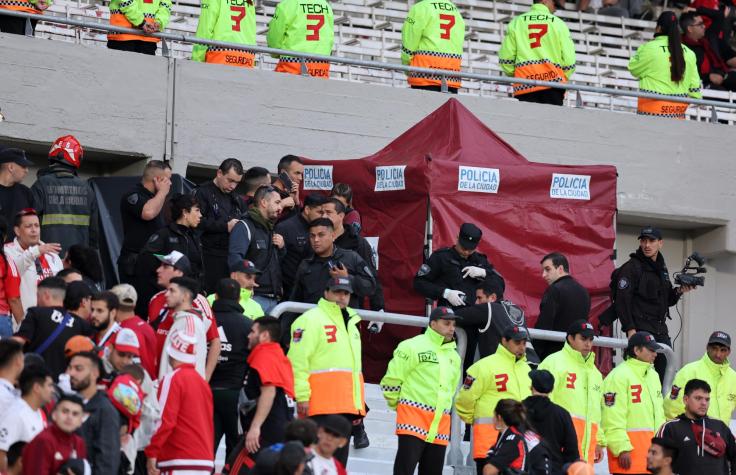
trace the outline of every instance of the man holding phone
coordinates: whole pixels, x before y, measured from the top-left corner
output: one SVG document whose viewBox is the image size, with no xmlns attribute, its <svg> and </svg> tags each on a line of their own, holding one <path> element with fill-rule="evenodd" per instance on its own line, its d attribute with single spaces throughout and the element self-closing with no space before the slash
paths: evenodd
<svg viewBox="0 0 736 475">
<path fill-rule="evenodd" d="M 281 221 L 300 213 L 299 187 L 303 179 L 304 169 L 303 161 L 300 157 L 293 155 L 286 155 L 280 159 L 277 168 L 278 176 L 273 185 L 278 191 L 281 197 L 283 211 L 279 219 Z"/>
</svg>

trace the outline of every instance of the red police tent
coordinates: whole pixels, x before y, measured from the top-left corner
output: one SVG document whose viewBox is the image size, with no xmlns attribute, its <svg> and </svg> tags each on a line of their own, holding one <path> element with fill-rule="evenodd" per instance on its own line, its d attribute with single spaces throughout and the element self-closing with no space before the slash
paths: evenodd
<svg viewBox="0 0 736 475">
<path fill-rule="evenodd" d="M 427 228 L 431 228 L 433 250 L 452 245 L 463 222 L 473 222 L 483 230 L 483 236 L 478 250 L 486 254 L 505 279 L 507 286 L 505 297 L 524 308 L 531 326 L 537 319 L 540 299 L 547 285 L 541 278 L 539 260 L 548 252 L 559 251 L 569 257 L 572 274 L 592 293 L 592 316 L 600 315 L 607 303 L 615 235 L 614 222 L 616 207 L 616 169 L 612 166 L 565 166 L 530 162 L 488 128 L 454 97 L 378 152 L 360 160 L 306 160 L 304 187 L 306 191 L 331 188 L 333 183 L 346 182 L 354 189 L 354 206 L 362 214 L 363 236 L 377 240 L 379 275 L 384 287 L 387 311 L 417 315 L 424 313 L 424 299 L 412 289 L 413 276 L 422 263 Z M 400 340 L 417 331 L 405 328 L 387 327 L 379 337 L 369 336 L 365 344 L 367 380 L 379 380 L 393 349 Z M 431 223 L 428 227 L 428 207 L 431 211 Z"/>
</svg>

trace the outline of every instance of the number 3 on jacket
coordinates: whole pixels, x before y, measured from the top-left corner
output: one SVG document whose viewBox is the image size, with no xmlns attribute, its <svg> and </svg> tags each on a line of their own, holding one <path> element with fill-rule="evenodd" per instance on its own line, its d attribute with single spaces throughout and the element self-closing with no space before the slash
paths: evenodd
<svg viewBox="0 0 736 475">
<path fill-rule="evenodd" d="M 326 337 L 327 335 L 327 343 L 333 343 L 337 341 L 336 337 L 337 327 L 334 325 L 326 325 L 324 326 Z"/>
</svg>

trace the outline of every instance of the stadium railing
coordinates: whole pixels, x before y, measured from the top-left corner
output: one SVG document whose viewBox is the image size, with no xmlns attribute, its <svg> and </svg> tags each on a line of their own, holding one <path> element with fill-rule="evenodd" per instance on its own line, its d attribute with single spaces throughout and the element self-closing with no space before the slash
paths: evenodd
<svg viewBox="0 0 736 475">
<path fill-rule="evenodd" d="M 453 408 L 452 413 L 451 438 L 448 453 L 446 459 L 446 465 L 452 466 L 456 475 L 475 474 L 475 468 L 471 455 L 464 459 L 461 447 L 463 436 L 462 430 L 465 426 Z M 386 312 L 381 312 L 358 309 L 355 310 L 364 320 L 423 328 L 428 326 L 428 319 L 424 317 Z M 674 351 L 668 346 L 660 343 L 661 351 L 665 356 L 667 361 L 663 386 L 663 394 L 668 394 L 675 376 Z M 278 318 L 287 312 L 303 313 L 317 305 L 298 302 L 287 301 L 279 304 L 271 310 L 270 315 Z M 546 330 L 529 329 L 530 336 L 534 339 L 553 341 L 565 341 L 566 333 Z M 595 337 L 593 346 L 622 349 L 627 347 L 627 340 L 604 337 Z M 462 360 L 465 355 L 467 347 L 467 337 L 464 329 L 456 328 L 457 350 Z"/>
<path fill-rule="evenodd" d="M 610 97 L 612 105 L 616 99 L 627 98 L 646 98 L 679 102 L 708 108 L 710 112 L 710 121 L 714 123 L 721 121 L 734 122 L 736 115 L 736 103 L 658 95 L 630 90 L 623 90 L 605 87 L 598 87 L 582 84 L 549 82 L 461 71 L 457 72 L 434 69 L 412 67 L 394 63 L 373 61 L 336 56 L 326 56 L 276 49 L 254 45 L 246 45 L 202 39 L 191 35 L 164 32 L 151 35 L 162 39 L 162 55 L 169 57 L 172 51 L 166 40 L 190 44 L 200 44 L 223 48 L 248 51 L 265 55 L 286 55 L 299 58 L 302 62 L 302 74 L 308 76 L 306 61 L 318 61 L 341 65 L 352 66 L 391 72 L 432 74 L 442 78 L 442 91 L 447 92 L 447 80 L 454 78 L 459 78 L 482 84 L 506 87 L 516 83 L 535 86 L 543 86 L 576 92 L 575 107 L 582 108 L 584 104 L 582 93 L 602 94 Z M 117 27 L 104 23 L 44 15 L 38 15 L 4 9 L 0 9 L 0 15 L 8 15 L 27 19 L 26 32 L 27 36 L 32 36 L 31 19 L 39 21 L 108 32 L 125 33 L 141 35 L 141 30 Z"/>
</svg>

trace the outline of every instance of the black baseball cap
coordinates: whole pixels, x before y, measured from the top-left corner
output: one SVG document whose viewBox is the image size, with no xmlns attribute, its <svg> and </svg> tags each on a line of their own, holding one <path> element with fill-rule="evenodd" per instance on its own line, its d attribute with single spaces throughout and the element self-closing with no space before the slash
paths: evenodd
<svg viewBox="0 0 736 475">
<path fill-rule="evenodd" d="M 646 226 L 640 230 L 639 234 L 638 239 L 646 238 L 660 240 L 662 239 L 662 235 L 660 229 L 656 227 L 652 226 Z"/>
<path fill-rule="evenodd" d="M 173 251 L 166 255 L 154 254 L 157 259 L 164 264 L 169 265 L 181 271 L 185 274 L 189 274 L 191 271 L 191 265 L 190 261 L 187 256 L 178 251 Z"/>
<path fill-rule="evenodd" d="M 331 291 L 340 290 L 346 291 L 353 294 L 352 282 L 350 277 L 334 277 L 327 282 L 326 289 Z"/>
<path fill-rule="evenodd" d="M 524 327 L 518 326 L 510 326 L 504 330 L 503 338 L 507 339 L 512 339 L 517 341 L 524 340 L 529 340 L 530 338 L 528 331 Z"/>
<path fill-rule="evenodd" d="M 248 274 L 260 274 L 262 273 L 255 265 L 252 261 L 246 259 L 244 260 L 239 260 L 233 264 L 229 265 L 229 272 L 240 272 Z"/>
<path fill-rule="evenodd" d="M 549 371 L 545 370 L 532 370 L 529 374 L 530 379 L 533 387 L 537 392 L 544 394 L 548 394 L 552 392 L 554 388 L 555 379 L 553 375 Z"/>
<path fill-rule="evenodd" d="M 651 444 L 655 444 L 669 449 L 675 452 L 673 458 L 677 458 L 677 455 L 682 448 L 675 440 L 657 437 L 653 437 L 651 440 Z"/>
<path fill-rule="evenodd" d="M 710 336 L 708 341 L 708 345 L 717 344 L 725 346 L 730 349 L 731 345 L 731 339 L 730 335 L 722 331 L 714 331 Z"/>
<path fill-rule="evenodd" d="M 328 431 L 338 436 L 342 437 L 349 438 L 352 432 L 352 425 L 345 416 L 331 414 L 320 419 L 319 426 Z"/>
<path fill-rule="evenodd" d="M 0 145 L 0 164 L 7 163 L 15 163 L 21 166 L 26 167 L 30 167 L 33 163 L 26 158 L 26 155 L 24 150 L 17 148 L 5 148 Z"/>
<path fill-rule="evenodd" d="M 442 319 L 451 320 L 456 320 L 463 318 L 456 314 L 450 307 L 439 306 L 431 311 L 429 319 L 430 321 Z"/>
<path fill-rule="evenodd" d="M 655 338 L 651 333 L 644 331 L 638 331 L 629 338 L 628 345 L 629 348 L 633 348 L 639 346 L 643 346 L 653 351 L 656 351 L 660 349 L 660 347 Z"/>
<path fill-rule="evenodd" d="M 469 250 L 473 250 L 477 248 L 479 242 L 482 236 L 482 231 L 475 225 L 471 223 L 465 223 L 461 225 L 460 230 L 458 243 L 465 249 Z"/>
<path fill-rule="evenodd" d="M 595 332 L 594 328 L 592 324 L 586 320 L 582 319 L 578 319 L 571 324 L 567 331 L 567 336 L 573 336 L 577 334 L 581 334 L 584 338 L 591 338 L 595 336 Z"/>
</svg>

